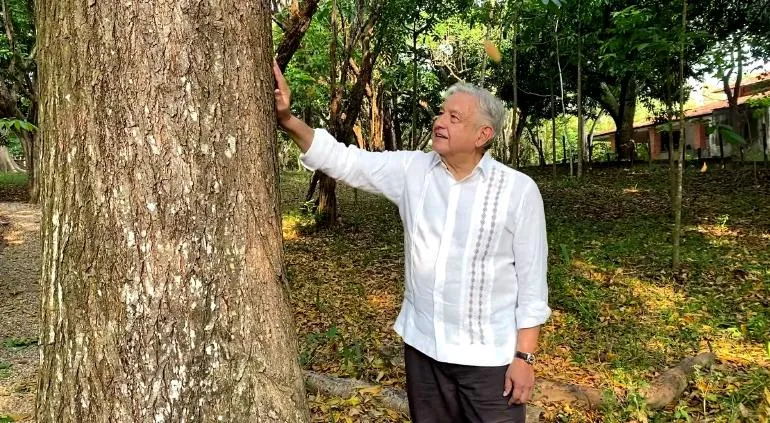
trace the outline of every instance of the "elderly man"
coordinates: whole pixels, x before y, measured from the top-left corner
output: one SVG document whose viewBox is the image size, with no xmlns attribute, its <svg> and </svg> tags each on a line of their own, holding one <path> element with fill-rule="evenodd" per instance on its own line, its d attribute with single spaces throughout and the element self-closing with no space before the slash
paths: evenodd
<svg viewBox="0 0 770 423">
<path fill-rule="evenodd" d="M 488 91 L 464 83 L 450 87 L 433 125 L 432 151 L 369 152 L 343 145 L 322 129 L 312 129 L 290 113 L 290 90 L 280 70 L 275 66 L 277 120 L 302 151 L 301 159 L 308 168 L 321 171 L 356 188 L 383 195 L 398 206 L 404 227 L 405 255 L 405 296 L 394 328 L 405 341 L 406 385 L 413 422 L 524 422 L 526 402 L 531 398 L 534 382 L 533 366 L 540 326 L 549 318 L 546 278 L 547 244 L 543 203 L 537 186 L 529 177 L 494 160 L 486 150 L 503 125 L 504 105 Z"/>
</svg>

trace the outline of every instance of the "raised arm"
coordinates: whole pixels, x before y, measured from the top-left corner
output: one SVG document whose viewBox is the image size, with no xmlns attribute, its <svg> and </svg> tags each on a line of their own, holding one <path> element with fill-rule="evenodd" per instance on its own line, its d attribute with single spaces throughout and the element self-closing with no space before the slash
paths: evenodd
<svg viewBox="0 0 770 423">
<path fill-rule="evenodd" d="M 283 128 L 303 153 L 307 152 L 311 146 L 314 134 L 314 130 L 301 120 L 292 115 L 290 108 L 291 93 L 286 80 L 277 64 L 274 61 L 273 68 L 274 75 L 277 85 L 275 92 L 275 99 L 277 120 L 279 125 Z"/>
<path fill-rule="evenodd" d="M 319 170 L 335 179 L 341 180 L 351 186 L 382 195 L 394 202 L 399 203 L 406 181 L 406 172 L 412 160 L 420 153 L 412 152 L 369 152 L 337 142 L 328 132 L 322 129 L 313 129 L 290 112 L 290 90 L 286 81 L 279 68 L 274 63 L 274 73 L 277 85 L 275 92 L 276 112 L 278 122 L 304 154 L 300 157 L 305 166 L 313 170 Z"/>
</svg>

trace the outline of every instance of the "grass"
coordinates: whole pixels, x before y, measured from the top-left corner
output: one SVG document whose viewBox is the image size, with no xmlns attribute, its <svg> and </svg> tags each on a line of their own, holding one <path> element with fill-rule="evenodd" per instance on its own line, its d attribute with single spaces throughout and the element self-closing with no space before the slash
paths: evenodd
<svg viewBox="0 0 770 423">
<path fill-rule="evenodd" d="M 33 338 L 7 338 L 2 343 L 5 348 L 11 350 L 16 350 L 23 349 L 30 346 L 34 346 L 38 343 L 37 339 Z"/>
<path fill-rule="evenodd" d="M 565 406 L 547 407 L 546 421 L 752 421 L 765 406 L 764 387 L 770 385 L 770 202 L 770 171 L 719 170 L 702 174 L 690 169 L 685 176 L 681 272 L 671 273 L 670 211 L 666 169 L 641 167 L 632 171 L 613 169 L 595 171 L 580 182 L 534 170 L 533 175 L 543 194 L 548 222 L 550 303 L 554 311 L 541 336 L 538 375 L 545 377 L 604 389 L 610 404 L 599 412 L 587 412 Z M 403 233 L 395 207 L 383 199 L 343 187 L 338 192 L 343 223 L 337 230 L 313 232 L 311 217 L 299 211 L 309 174 L 283 173 L 284 230 L 294 235 L 286 238 L 286 256 L 305 367 L 317 371 L 372 380 L 403 387 L 403 371 L 382 351 L 400 344 L 391 327 L 399 308 L 403 289 Z M 710 349 L 719 357 L 712 370 L 704 369 L 688 386 L 682 398 L 662 411 L 649 411 L 637 392 L 660 373 L 685 358 Z"/>
<path fill-rule="evenodd" d="M 0 361 L 0 379 L 6 379 L 10 377 L 12 364 L 10 363 Z"/>
<path fill-rule="evenodd" d="M 0 202 L 5 201 L 26 201 L 28 197 L 27 186 L 27 173 L 14 173 L 0 172 Z"/>
<path fill-rule="evenodd" d="M 603 421 L 607 422 L 758 421 L 770 411 L 770 268 L 770 171 L 721 170 L 704 173 L 688 170 L 685 175 L 681 272 L 670 272 L 671 222 L 665 169 L 644 167 L 631 170 L 607 169 L 593 172 L 580 182 L 535 169 L 529 171 L 540 186 L 548 218 L 550 304 L 555 312 L 542 331 L 537 372 L 542 377 L 603 389 L 607 403 L 600 411 L 586 411 L 568 405 L 546 406 L 545 421 L 559 422 Z M 399 363 L 400 341 L 391 328 L 400 307 L 403 290 L 403 233 L 396 208 L 386 200 L 342 186 L 338 191 L 342 224 L 335 230 L 316 231 L 304 201 L 308 173 L 283 173 L 281 182 L 286 263 L 303 367 L 326 374 L 360 378 L 387 386 L 404 387 L 404 372 Z M 638 392 L 662 371 L 701 351 L 714 351 L 718 358 L 712 369 L 701 369 L 678 400 L 660 412 L 648 410 Z M 315 421 L 361 421 L 364 414 L 372 421 L 401 421 L 405 418 L 365 400 L 329 398 L 320 395 L 311 397 Z M 0 174 L 0 194 L 10 189 L 24 190 L 25 175 Z M 13 351 L 35 345 L 36 339 L 4 339 L 3 348 Z M 10 368 L 0 363 L 0 376 Z"/>
<path fill-rule="evenodd" d="M 0 172 L 0 186 L 24 186 L 27 182 L 27 177 L 26 173 L 14 173 Z"/>
</svg>

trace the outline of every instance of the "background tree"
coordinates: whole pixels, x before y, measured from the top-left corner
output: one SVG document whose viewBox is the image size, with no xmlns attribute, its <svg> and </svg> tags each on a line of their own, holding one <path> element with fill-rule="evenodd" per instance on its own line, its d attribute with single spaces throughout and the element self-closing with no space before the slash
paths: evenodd
<svg viewBox="0 0 770 423">
<path fill-rule="evenodd" d="M 129 5 L 117 0 L 89 4 L 73 0 L 38 1 L 36 4 L 40 51 L 41 136 L 44 141 L 41 359 L 36 417 L 38 422 L 168 421 L 309 421 L 292 320 L 283 288 L 282 246 L 278 204 L 269 2 L 261 1 L 181 4 L 151 1 Z"/>
<path fill-rule="evenodd" d="M 0 0 L 4 30 L 0 37 L 0 117 L 35 125 L 37 120 L 36 68 L 35 61 L 35 24 L 32 0 Z M 25 166 L 28 177 L 28 186 L 31 201 L 36 202 L 38 198 L 39 184 L 37 176 L 39 168 L 38 157 L 39 151 L 34 131 L 14 131 L 11 138 L 20 141 L 25 160 Z M 11 139 L 6 137 L 0 144 L 7 147 Z M 6 156 L 5 161 L 11 159 Z"/>
</svg>

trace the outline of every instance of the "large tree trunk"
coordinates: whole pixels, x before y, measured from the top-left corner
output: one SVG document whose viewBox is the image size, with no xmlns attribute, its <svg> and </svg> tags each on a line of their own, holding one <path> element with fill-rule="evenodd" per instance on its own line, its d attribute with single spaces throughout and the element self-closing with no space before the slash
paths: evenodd
<svg viewBox="0 0 770 423">
<path fill-rule="evenodd" d="M 633 136 L 634 132 L 633 124 L 634 120 L 637 96 L 637 84 L 635 78 L 629 74 L 622 79 L 616 96 L 610 88 L 604 83 L 601 84 L 602 95 L 597 97 L 596 99 L 608 113 L 612 118 L 615 124 L 616 155 L 618 160 L 629 156 L 629 152 L 630 142 Z"/>
<path fill-rule="evenodd" d="M 7 146 L 3 145 L 0 145 L 0 172 L 15 173 L 22 173 L 26 171 L 17 164 L 11 156 Z"/>
<path fill-rule="evenodd" d="M 44 146 L 42 176 L 43 239 L 41 353 L 36 416 L 39 423 L 273 421 L 308 422 L 309 418 L 290 310 L 282 284 L 283 273 L 271 66 L 270 6 L 267 0 L 183 3 L 152 1 L 128 4 L 123 1 L 46 0 L 36 3 L 40 48 L 41 136 Z"/>
</svg>

